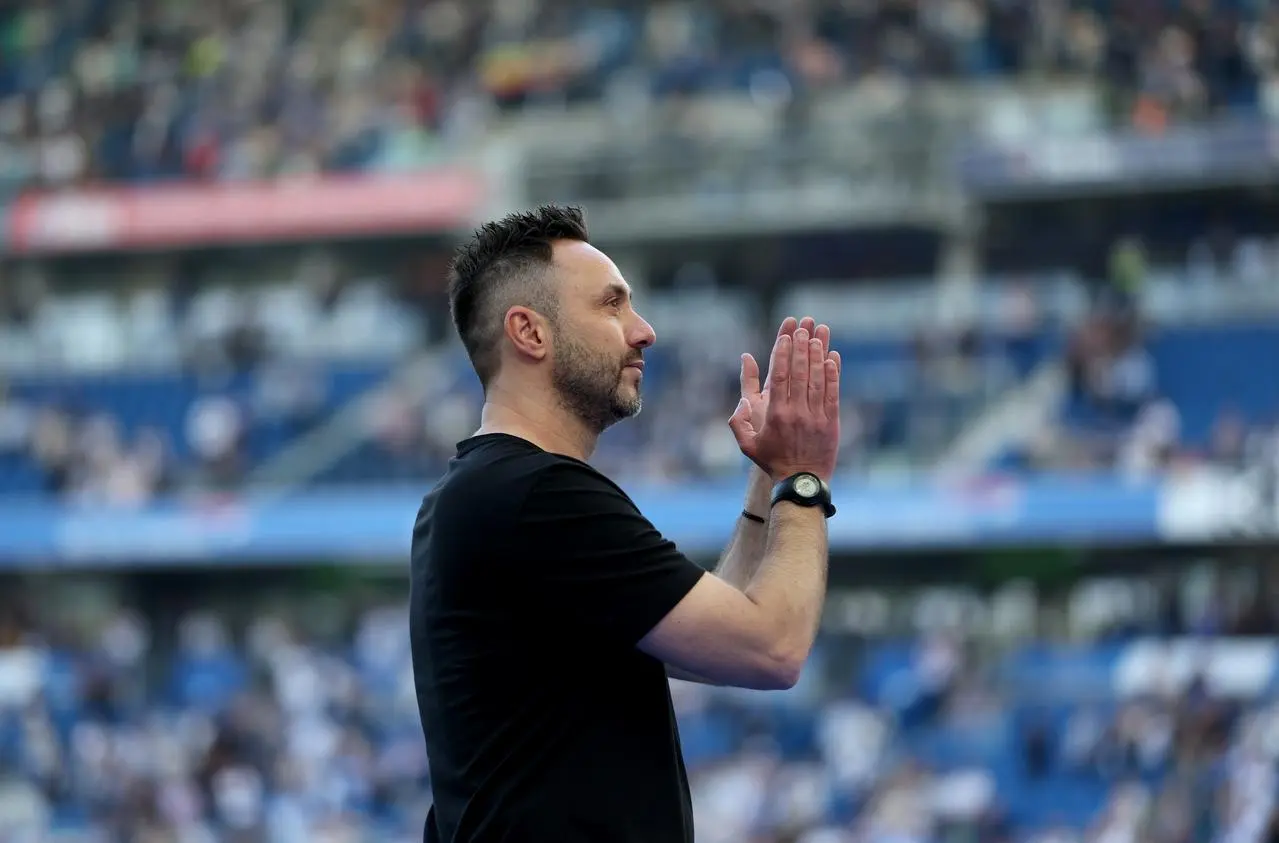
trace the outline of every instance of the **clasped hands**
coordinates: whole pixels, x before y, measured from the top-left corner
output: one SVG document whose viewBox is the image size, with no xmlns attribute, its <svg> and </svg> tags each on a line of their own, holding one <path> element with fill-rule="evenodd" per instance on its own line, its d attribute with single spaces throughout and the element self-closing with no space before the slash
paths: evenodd
<svg viewBox="0 0 1279 843">
<path fill-rule="evenodd" d="M 830 329 L 807 316 L 800 320 L 788 316 L 781 324 L 769 360 L 767 376 L 761 385 L 761 367 L 750 353 L 741 355 L 741 398 L 728 423 L 742 453 L 776 482 L 799 472 L 810 472 L 829 482 L 836 464 L 840 439 L 839 388 L 842 365 L 839 353 L 830 349 Z"/>
</svg>

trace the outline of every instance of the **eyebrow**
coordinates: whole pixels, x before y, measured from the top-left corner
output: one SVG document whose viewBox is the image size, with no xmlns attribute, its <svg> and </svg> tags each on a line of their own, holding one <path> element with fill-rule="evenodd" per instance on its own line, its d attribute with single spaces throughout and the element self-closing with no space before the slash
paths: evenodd
<svg viewBox="0 0 1279 843">
<path fill-rule="evenodd" d="M 601 301 L 605 301 L 612 297 L 617 296 L 625 300 L 631 299 L 631 291 L 629 287 L 616 281 L 608 285 L 601 297 Z"/>
</svg>

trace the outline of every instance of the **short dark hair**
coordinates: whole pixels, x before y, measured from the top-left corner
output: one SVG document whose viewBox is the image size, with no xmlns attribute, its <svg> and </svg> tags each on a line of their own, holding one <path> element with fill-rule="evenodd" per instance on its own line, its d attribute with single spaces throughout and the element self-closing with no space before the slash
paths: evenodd
<svg viewBox="0 0 1279 843">
<path fill-rule="evenodd" d="M 557 316 L 558 301 L 552 287 L 542 282 L 553 261 L 552 247 L 556 240 L 590 241 L 581 208 L 545 205 L 531 212 L 514 213 L 480 227 L 469 240 L 457 249 L 451 265 L 448 285 L 450 309 L 455 327 L 482 385 L 486 388 L 497 371 L 500 358 L 499 352 L 505 314 L 514 304 L 530 307 L 553 321 Z"/>
</svg>

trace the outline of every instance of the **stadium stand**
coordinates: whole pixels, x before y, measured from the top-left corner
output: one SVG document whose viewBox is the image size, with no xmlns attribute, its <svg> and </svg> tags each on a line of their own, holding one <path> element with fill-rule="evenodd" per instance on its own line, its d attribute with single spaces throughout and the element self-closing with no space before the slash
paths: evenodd
<svg viewBox="0 0 1279 843">
<path fill-rule="evenodd" d="M 884 74 L 959 79 L 1057 73 L 1059 78 L 1102 79 L 1137 123 L 1264 109 L 1272 66 L 1273 26 L 1251 3 L 1016 5 L 955 2 L 926 9 L 911 3 L 809 3 L 786 8 L 734 3 L 594 4 L 589 12 L 569 2 L 436 2 L 421 4 L 224 4 L 176 13 L 149 3 L 84 3 L 69 11 L 37 6 L 5 12 L 10 45 L 0 65 L 8 181 L 12 187 L 209 178 L 233 180 L 428 165 L 432 152 L 492 124 L 481 108 L 623 101 L 632 79 L 661 97 L 762 90 L 774 76 L 799 92 Z M 286 283 L 260 291 L 254 319 L 236 327 L 231 309 L 256 307 L 226 288 L 200 289 L 189 305 L 153 288 L 122 304 L 100 294 L 48 295 L 47 271 L 9 268 L 20 292 L 5 295 L 7 361 L 39 361 L 42 372 L 5 378 L 6 444 L 0 486 L 12 491 L 105 484 L 66 479 L 68 455 L 38 455 L 22 421 L 45 411 L 72 439 L 125 440 L 98 450 L 127 453 L 143 427 L 149 455 L 124 461 L 173 465 L 124 473 L 156 475 L 141 486 L 167 489 L 176 477 L 201 477 L 202 448 L 229 465 L 215 485 L 233 485 L 296 434 L 372 386 L 391 358 L 423 343 L 422 322 L 404 318 L 382 278 L 338 294 L 321 257 L 291 273 L 315 287 L 319 304 Z M 932 457 L 997 389 L 1029 374 L 1050 336 L 1031 355 L 962 325 L 953 337 L 902 335 L 890 341 L 844 345 L 854 384 L 867 386 L 854 415 L 856 439 L 869 451 Z M 1142 416 L 1164 440 L 1176 426 L 1189 449 L 1203 450 L 1216 417 L 1229 409 L 1260 425 L 1274 401 L 1248 386 L 1242 406 L 1226 408 L 1222 395 L 1239 396 L 1228 380 L 1212 379 L 1222 396 L 1195 394 L 1200 377 L 1156 386 L 1156 372 L 1176 372 L 1186 360 L 1207 361 L 1173 334 L 1158 332 L 1150 352 L 1083 349 L 1094 331 L 1080 331 L 1069 353 L 1075 375 L 1065 419 L 1083 453 L 1067 461 L 1110 463 L 1140 411 L 1159 392 L 1161 412 Z M 690 430 L 713 424 L 731 403 L 731 371 L 691 383 L 674 362 L 676 387 L 654 372 L 657 411 L 631 436 L 671 445 L 639 473 L 658 477 L 684 471 L 714 475 L 738 467 L 721 438 L 671 437 L 660 420 L 661 406 L 705 405 Z M 372 424 L 397 446 L 368 442 L 323 471 L 321 481 L 429 478 L 450 436 L 431 444 L 408 418 L 427 412 L 420 402 L 390 395 Z M 474 395 L 444 386 L 443 400 L 427 402 L 447 420 L 428 429 L 457 431 L 474 412 Z M 192 367 L 212 343 L 239 374 L 193 379 L 172 371 L 178 359 Z M 97 370 L 163 358 L 167 375 L 63 375 L 76 356 Z M 1204 337 L 1223 368 L 1269 349 L 1261 334 L 1232 348 Z M 1000 465 L 1043 464 L 1044 455 L 1006 454 Z M 979 387 L 962 385 L 966 360 L 982 370 Z M 262 407 L 260 395 L 288 395 L 293 407 Z M 1122 386 L 1100 386 L 1096 369 L 1127 378 Z M 322 361 L 335 355 L 367 358 L 335 369 Z M 38 448 L 83 452 L 81 444 L 45 442 Z M 1095 393 L 1114 388 L 1149 392 L 1123 398 Z M 315 338 L 331 338 L 345 348 L 317 348 Z M 754 318 L 757 333 L 773 313 Z"/>
<path fill-rule="evenodd" d="M 1274 303 L 1267 286 L 1250 283 L 1237 271 L 1196 281 L 1192 263 L 1159 271 L 1154 289 L 1144 289 L 1134 297 L 1104 287 L 1100 303 L 1061 341 L 1059 350 L 1067 381 L 1057 426 L 1038 443 L 1043 450 L 1034 454 L 1003 454 L 1002 467 L 1022 469 L 1064 464 L 1079 467 L 1115 467 L 1146 474 L 1204 461 L 1238 467 L 1270 461 L 1279 402 L 1269 383 L 1252 377 L 1252 361 L 1267 359 L 1279 350 L 1279 334 L 1274 330 Z M 1250 271 L 1266 276 L 1276 268 L 1266 243 L 1261 264 Z M 1206 289 L 1216 309 L 1200 307 Z M 1245 262 L 1248 248 L 1260 245 L 1254 241 L 1240 248 Z"/>
<path fill-rule="evenodd" d="M 4 344 L 10 373 L 0 404 L 5 422 L 0 443 L 0 487 L 12 492 L 46 489 L 75 494 L 114 485 L 103 478 L 115 472 L 152 475 L 139 493 L 136 480 L 122 480 L 121 500 L 144 500 L 161 488 L 236 488 L 260 464 L 352 402 L 362 401 L 364 441 L 313 478 L 319 484 L 429 479 L 477 418 L 479 395 L 460 349 L 428 343 L 425 325 L 446 321 L 446 313 L 404 307 L 386 278 L 366 277 L 340 292 L 326 309 L 306 284 L 243 289 L 199 286 L 181 307 L 158 287 L 121 304 L 112 293 L 45 293 L 22 320 L 12 320 Z M 861 292 L 802 288 L 777 306 L 781 312 L 809 306 L 825 313 L 859 312 L 861 320 L 882 320 L 871 335 L 854 319 L 838 344 L 849 371 L 847 465 L 918 464 L 936 454 L 993 397 L 1027 379 L 1045 360 L 1060 355 L 1069 377 L 1059 426 L 1025 450 L 1006 450 L 994 464 L 1003 469 L 1145 465 L 1152 449 L 1165 452 L 1146 472 L 1173 458 L 1239 460 L 1244 438 L 1259 448 L 1274 423 L 1279 397 L 1248 365 L 1279 351 L 1279 336 L 1266 316 L 1212 315 L 1155 312 L 1159 305 L 1102 303 L 1081 323 L 1070 315 L 1088 295 L 1084 281 L 1071 281 L 1073 304 L 1062 304 L 1047 286 L 1022 289 L 993 280 L 986 285 L 992 313 L 957 331 L 924 315 L 893 327 L 892 310 L 910 310 L 919 286 L 902 282 L 869 303 Z M 638 423 L 610 432 L 598 459 L 608 469 L 648 480 L 735 474 L 742 466 L 721 425 L 735 403 L 736 353 L 708 358 L 705 347 L 747 325 L 756 338 L 778 317 L 741 314 L 716 326 L 706 343 L 689 342 L 672 311 L 698 312 L 697 293 L 654 295 L 662 339 L 650 355 L 647 410 Z M 437 355 L 430 388 L 405 389 L 389 378 L 397 358 L 427 349 Z M 1159 294 L 1193 308 L 1188 268 L 1163 277 L 1182 291 Z M 304 256 L 298 279 L 313 271 Z"/>
<path fill-rule="evenodd" d="M 449 247 L 479 209 L 392 231 L 319 230 L 247 237 L 130 238 L 73 200 L 191 191 L 180 215 L 213 225 L 205 194 L 277 180 L 290 189 L 382 177 L 392 184 L 462 162 L 497 171 L 492 205 L 581 198 L 660 334 L 646 370 L 644 414 L 606 434 L 596 464 L 665 507 L 677 541 L 710 558 L 722 537 L 698 521 L 736 512 L 743 463 L 723 425 L 735 402 L 737 353 L 762 350 L 780 315 L 810 312 L 831 323 L 845 362 L 840 514 L 832 524 L 832 595 L 818 654 L 796 690 L 768 695 L 673 683 L 696 801 L 698 843 L 1261 843 L 1276 841 L 1277 620 L 1272 548 L 1279 531 L 1279 389 L 1268 368 L 1279 352 L 1279 211 L 1269 202 L 1279 106 L 1279 12 L 1251 0 L 665 0 L 366 0 L 87 1 L 5 4 L 0 23 L 0 841 L 418 841 L 431 790 L 407 664 L 401 553 L 413 504 L 477 419 L 479 389 L 450 333 L 440 284 Z M 976 139 L 1014 186 L 997 202 L 955 176 L 958 145 Z M 321 501 L 360 548 L 340 558 L 294 550 Z M 1029 589 L 1039 556 L 1009 546 L 1071 557 Z M 369 515 L 402 488 L 405 513 Z M 894 216 L 926 195 L 944 209 Z M 1145 163 L 1192 171 L 1164 179 Z M 1219 173 L 1254 154 L 1262 164 Z"/>
<path fill-rule="evenodd" d="M 389 280 L 352 269 L 357 281 L 341 287 L 326 305 L 324 282 L 310 280 L 319 259 L 306 252 L 298 260 L 294 288 L 285 283 L 196 286 L 184 302 L 159 285 L 136 291 L 123 301 L 116 293 L 59 291 L 60 278 L 48 279 L 21 319 L 12 319 L 3 349 L 10 373 L 2 404 L 8 423 L 0 482 L 7 491 L 78 491 L 114 485 L 103 478 L 118 470 L 135 476 L 139 459 L 168 467 L 147 486 L 234 488 L 258 464 L 347 404 L 386 384 L 396 358 L 429 348 L 425 326 L 448 319 L 445 313 L 405 307 Z M 865 462 L 864 453 L 935 452 L 994 390 L 1029 372 L 1038 347 L 1013 348 L 997 331 L 918 334 L 905 326 L 876 338 L 839 340 L 849 373 L 850 461 Z M 649 410 L 634 424 L 610 432 L 600 460 L 618 470 L 650 479 L 740 472 L 742 465 L 722 425 L 736 403 L 737 355 L 721 338 L 765 335 L 764 317 L 728 306 L 730 289 L 715 293 L 718 318 L 699 341 L 687 340 L 678 312 L 699 312 L 698 293 L 655 294 L 652 303 L 664 338 L 652 352 L 646 378 Z M 447 345 L 434 347 L 439 358 L 429 377 L 435 386 L 415 399 L 389 384 L 365 413 L 369 441 L 324 471 L 316 482 L 340 483 L 431 478 L 442 458 L 475 422 L 480 397 L 463 353 Z M 140 492 L 125 490 L 122 499 L 138 501 Z M 636 448 L 650 456 L 642 461 L 629 457 Z"/>
<path fill-rule="evenodd" d="M 1107 81 L 1115 92 L 1114 112 L 1119 121 L 1153 129 L 1216 112 L 1254 112 L 1270 105 L 1276 35 L 1263 4 L 1244 2 L 1047 2 L 848 3 L 824 0 L 795 4 L 669 2 L 658 4 L 433 0 L 421 3 L 222 3 L 179 11 L 152 2 L 98 0 L 66 8 L 43 4 L 10 7 L 3 22 L 7 48 L 0 64 L 0 117 L 7 184 L 68 185 L 100 180 L 237 179 L 302 173 L 414 167 L 484 130 L 488 111 L 568 102 L 623 101 L 634 92 L 669 97 L 747 89 L 762 97 L 793 89 L 831 87 L 878 76 L 976 79 L 1035 73 Z"/>
<path fill-rule="evenodd" d="M 1269 595 L 1265 570 L 1253 569 L 1245 576 L 1210 578 L 1206 601 L 1202 574 L 1164 576 L 1154 605 L 1143 608 L 1148 580 L 1086 579 L 1058 597 L 1037 598 L 1015 585 L 987 597 L 959 589 L 876 594 L 895 603 L 906 625 L 828 635 L 802 683 L 789 693 L 762 695 L 676 682 L 674 690 L 697 806 L 707 841 L 869 841 L 977 838 L 984 840 L 1214 839 L 1256 832 L 1272 808 L 1276 664 L 1275 615 L 1269 603 L 1227 598 L 1245 588 Z M 402 602 L 377 595 L 354 605 L 324 589 L 258 595 L 247 603 L 224 592 L 191 614 L 98 600 L 89 614 L 45 613 L 41 623 L 6 615 L 0 658 L 0 757 L 8 774 L 0 788 L 0 805 L 46 819 L 58 841 L 93 830 L 140 840 L 158 839 L 397 840 L 418 839 L 429 786 L 407 658 Z M 1068 617 L 1067 625 L 1029 640 L 1024 619 Z"/>
</svg>

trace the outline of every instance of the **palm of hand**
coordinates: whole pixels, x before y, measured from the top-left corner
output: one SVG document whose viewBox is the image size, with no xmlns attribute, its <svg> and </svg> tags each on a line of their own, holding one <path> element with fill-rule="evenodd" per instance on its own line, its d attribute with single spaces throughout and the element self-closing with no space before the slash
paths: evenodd
<svg viewBox="0 0 1279 843">
<path fill-rule="evenodd" d="M 771 370 L 760 388 L 760 367 L 751 354 L 743 354 L 742 359 L 741 382 L 741 397 L 738 405 L 729 421 L 743 454 L 758 463 L 759 459 L 757 444 L 767 416 L 773 374 Z M 779 328 L 778 337 L 785 335 L 793 336 L 799 327 L 822 342 L 828 358 L 833 359 L 838 367 L 842 368 L 839 352 L 830 350 L 830 329 L 824 325 L 816 325 L 811 316 L 799 321 L 789 316 Z"/>
</svg>

